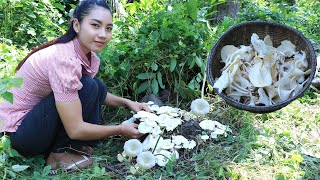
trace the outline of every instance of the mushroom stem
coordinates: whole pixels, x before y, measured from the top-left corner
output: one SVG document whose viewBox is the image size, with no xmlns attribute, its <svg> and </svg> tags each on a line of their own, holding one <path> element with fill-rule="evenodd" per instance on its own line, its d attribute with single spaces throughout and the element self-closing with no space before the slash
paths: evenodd
<svg viewBox="0 0 320 180">
<path fill-rule="evenodd" d="M 154 150 L 155 151 L 161 137 L 162 136 L 159 136 L 155 145 L 152 151 L 152 154 L 154 154 Z"/>
</svg>

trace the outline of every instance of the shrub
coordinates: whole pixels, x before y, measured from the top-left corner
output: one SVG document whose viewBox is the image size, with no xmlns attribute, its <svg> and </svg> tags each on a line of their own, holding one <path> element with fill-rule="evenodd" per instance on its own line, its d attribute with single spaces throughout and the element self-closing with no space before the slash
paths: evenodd
<svg viewBox="0 0 320 180">
<path fill-rule="evenodd" d="M 197 1 L 191 0 L 188 2 L 176 2 L 172 4 L 165 1 L 156 0 L 154 1 L 144 1 L 127 4 L 126 7 L 128 13 L 125 17 L 118 19 L 114 19 L 115 28 L 112 42 L 107 47 L 101 54 L 102 61 L 101 66 L 100 77 L 104 78 L 109 77 L 107 83 L 116 94 L 138 98 L 139 96 L 150 93 L 156 94 L 162 89 L 167 89 L 174 93 L 177 99 L 189 100 L 199 94 L 206 63 L 207 53 L 213 42 L 209 40 L 211 38 L 210 30 L 204 17 L 206 8 L 199 9 Z"/>
<path fill-rule="evenodd" d="M 4 38 L 12 40 L 13 43 L 20 47 L 25 46 L 31 48 L 42 43 L 52 39 L 63 33 L 66 27 L 62 25 L 65 22 L 62 16 L 55 7 L 56 6 L 61 8 L 58 3 L 52 3 L 49 0 L 39 1 L 36 2 L 31 0 L 20 0 L 12 1 L 0 0 L 0 30 L 1 34 L 2 34 L 0 38 Z"/>
</svg>

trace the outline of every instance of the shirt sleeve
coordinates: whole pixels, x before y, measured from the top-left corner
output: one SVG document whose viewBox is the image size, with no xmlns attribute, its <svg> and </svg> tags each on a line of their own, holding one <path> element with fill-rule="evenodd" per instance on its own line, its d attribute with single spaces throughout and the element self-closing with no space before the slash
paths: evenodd
<svg viewBox="0 0 320 180">
<path fill-rule="evenodd" d="M 78 90 L 80 90 L 83 86 L 80 80 L 82 76 L 82 70 L 81 61 L 76 58 L 64 57 L 60 57 L 55 59 L 50 63 L 52 65 L 48 67 L 48 69 L 49 81 L 56 101 L 59 102 L 70 102 L 79 99 Z"/>
</svg>

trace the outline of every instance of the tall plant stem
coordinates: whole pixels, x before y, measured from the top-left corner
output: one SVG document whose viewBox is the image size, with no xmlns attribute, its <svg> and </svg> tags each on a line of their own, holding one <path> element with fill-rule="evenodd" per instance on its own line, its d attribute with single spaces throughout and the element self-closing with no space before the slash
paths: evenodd
<svg viewBox="0 0 320 180">
<path fill-rule="evenodd" d="M 204 90 L 206 79 L 206 71 L 204 71 L 204 76 L 203 74 L 204 78 L 203 76 L 203 81 L 201 93 L 201 98 L 204 99 Z"/>
</svg>

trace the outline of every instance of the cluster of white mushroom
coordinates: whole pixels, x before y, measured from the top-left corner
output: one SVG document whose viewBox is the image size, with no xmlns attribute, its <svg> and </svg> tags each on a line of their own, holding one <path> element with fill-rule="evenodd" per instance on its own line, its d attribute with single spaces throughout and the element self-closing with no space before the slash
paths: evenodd
<svg viewBox="0 0 320 180">
<path fill-rule="evenodd" d="M 210 138 L 211 137 L 213 139 L 217 139 L 218 137 L 218 135 L 224 135 L 226 137 L 228 133 L 228 132 L 232 132 L 232 131 L 228 126 L 224 125 L 217 121 L 214 121 L 205 119 L 199 123 L 199 126 L 203 129 L 207 131 L 205 132 L 203 132 L 201 136 L 201 139 L 206 140 Z"/>
<path fill-rule="evenodd" d="M 168 106 L 162 106 L 160 107 L 152 102 L 147 102 L 151 111 L 152 112 L 140 111 L 133 115 L 133 117 L 123 122 L 124 123 L 130 123 L 139 120 L 138 131 L 144 134 L 148 134 L 142 143 L 137 139 L 132 139 L 125 142 L 124 147 L 124 151 L 116 157 L 121 162 L 127 159 L 132 159 L 133 157 L 137 157 L 136 161 L 136 165 L 130 168 L 131 173 L 135 173 L 139 169 L 149 169 L 156 165 L 165 166 L 171 160 L 179 159 L 178 149 L 192 149 L 198 144 L 193 140 L 187 140 L 184 136 L 176 134 L 167 135 L 185 122 L 192 119 L 196 120 L 198 117 L 202 117 L 209 112 L 210 106 L 208 102 L 203 99 L 198 99 L 192 102 L 192 103 L 190 112 Z M 199 123 L 203 129 L 208 129 L 212 132 L 211 137 L 216 139 L 218 134 L 225 134 L 228 129 L 227 127 L 215 121 L 206 120 Z M 210 138 L 203 135 L 200 137 L 205 140 Z"/>
<path fill-rule="evenodd" d="M 305 52 L 301 51 L 301 53 L 295 51 L 296 46 L 288 40 L 284 40 L 277 48 L 273 47 L 273 42 L 268 34 L 262 41 L 257 34 L 253 33 L 251 37 L 251 46 L 240 45 L 240 47 L 236 47 L 232 45 L 227 45 L 222 48 L 221 53 L 221 60 L 225 63 L 225 67 L 222 70 L 222 74 L 216 81 L 213 88 L 217 88 L 220 93 L 224 90 L 227 95 L 239 102 L 253 106 L 260 105 L 268 106 L 288 99 L 299 93 L 307 81 L 306 77 L 311 71 L 308 67 L 308 63 Z"/>
</svg>

